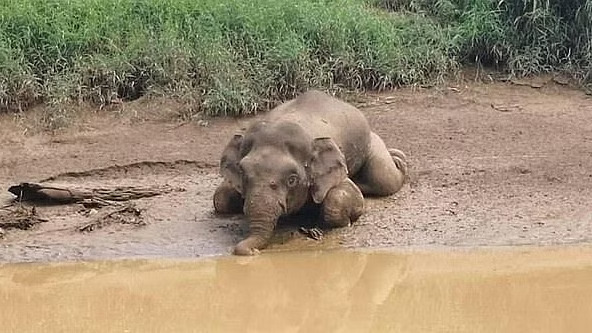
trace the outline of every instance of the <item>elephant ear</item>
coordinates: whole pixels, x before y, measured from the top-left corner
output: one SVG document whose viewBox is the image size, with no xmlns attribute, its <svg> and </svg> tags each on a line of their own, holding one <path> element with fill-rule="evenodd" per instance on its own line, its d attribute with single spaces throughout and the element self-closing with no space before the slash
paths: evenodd
<svg viewBox="0 0 592 333">
<path fill-rule="evenodd" d="M 242 194 L 242 183 L 241 174 L 239 168 L 239 163 L 241 159 L 240 153 L 243 140 L 244 136 L 241 134 L 235 134 L 229 142 L 223 151 L 222 156 L 220 162 L 220 173 L 238 192 Z"/>
<path fill-rule="evenodd" d="M 311 187 L 311 194 L 314 202 L 318 204 L 322 202 L 330 189 L 339 184 L 348 177 L 348 172 L 345 157 L 332 138 L 324 137 L 314 139 L 313 144 L 313 157 L 310 166 L 310 170 L 312 182 Z"/>
</svg>

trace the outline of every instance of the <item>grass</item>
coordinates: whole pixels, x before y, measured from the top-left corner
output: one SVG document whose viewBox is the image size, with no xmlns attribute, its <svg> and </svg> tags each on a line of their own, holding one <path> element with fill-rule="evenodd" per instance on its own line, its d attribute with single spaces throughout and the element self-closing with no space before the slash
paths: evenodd
<svg viewBox="0 0 592 333">
<path fill-rule="evenodd" d="M 388 89 L 395 86 L 439 81 L 463 64 L 476 62 L 523 75 L 559 70 L 568 71 L 585 83 L 592 81 L 592 24 L 592 0 L 541 1 L 527 0 L 500 1 L 478 0 L 267 0 L 252 1 L 230 0 L 0 0 L 0 111 L 24 110 L 38 103 L 48 104 L 47 123 L 56 128 L 67 122 L 69 104 L 83 101 L 105 106 L 120 99 L 132 100 L 144 95 L 161 94 L 177 97 L 191 105 L 190 112 L 218 116 L 251 114 L 266 109 L 310 87 L 340 91 Z"/>
<path fill-rule="evenodd" d="M 486 65 L 494 66 L 518 76 L 563 71 L 571 74 L 583 84 L 592 84 L 592 0 L 400 0 L 368 0 L 371 4 L 393 12 L 404 12 L 433 18 L 438 25 L 448 30 L 454 49 L 453 54 L 461 64 L 475 62 Z"/>
</svg>

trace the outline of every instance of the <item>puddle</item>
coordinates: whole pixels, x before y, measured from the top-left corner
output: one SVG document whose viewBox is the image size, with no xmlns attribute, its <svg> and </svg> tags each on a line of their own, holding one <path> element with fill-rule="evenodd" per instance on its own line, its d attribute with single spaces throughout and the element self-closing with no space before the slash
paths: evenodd
<svg viewBox="0 0 592 333">
<path fill-rule="evenodd" d="M 190 261 L 143 260 L 40 264 L 9 264 L 0 266 L 0 321 L 3 332 L 222 332 L 569 332 L 589 332 L 592 322 L 592 247 L 540 248 L 442 252 L 335 251 L 288 253 L 270 253 L 252 258 L 228 257 Z"/>
</svg>

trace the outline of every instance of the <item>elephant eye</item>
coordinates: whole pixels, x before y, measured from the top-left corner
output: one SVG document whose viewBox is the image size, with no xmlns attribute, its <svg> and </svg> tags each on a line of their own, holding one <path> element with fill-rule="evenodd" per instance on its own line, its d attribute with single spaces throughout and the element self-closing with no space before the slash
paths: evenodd
<svg viewBox="0 0 592 333">
<path fill-rule="evenodd" d="M 293 187 L 297 185 L 299 180 L 299 179 L 298 175 L 294 174 L 288 177 L 287 184 L 289 187 Z"/>
</svg>

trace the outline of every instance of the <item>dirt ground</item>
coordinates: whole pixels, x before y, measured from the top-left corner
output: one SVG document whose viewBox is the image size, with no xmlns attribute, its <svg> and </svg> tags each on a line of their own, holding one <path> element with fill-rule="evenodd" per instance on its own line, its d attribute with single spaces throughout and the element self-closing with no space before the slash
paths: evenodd
<svg viewBox="0 0 592 333">
<path fill-rule="evenodd" d="M 354 227 L 326 231 L 324 239 L 318 242 L 297 232 L 298 224 L 311 221 L 293 220 L 281 225 L 268 251 L 356 247 L 458 247 L 587 243 L 592 240 L 592 98 L 579 91 L 550 82 L 542 87 L 507 83 L 475 83 L 426 89 L 402 89 L 386 94 L 372 95 L 360 106 L 374 129 L 389 146 L 406 152 L 410 165 L 410 182 L 397 194 L 389 198 L 367 199 L 367 212 Z M 52 176 L 48 184 L 87 187 L 168 185 L 175 190 L 160 196 L 133 201 L 140 214 L 141 223 L 130 223 L 125 217 L 81 233 L 81 228 L 104 209 L 88 210 L 78 205 L 36 207 L 37 214 L 47 220 L 27 230 L 7 229 L 0 232 L 0 262 L 8 262 L 135 257 L 189 257 L 228 254 L 232 246 L 246 234 L 247 226 L 242 216 L 222 217 L 214 215 L 211 199 L 214 190 L 221 180 L 217 167 L 220 153 L 233 131 L 248 123 L 251 119 L 222 119 L 183 123 L 161 120 L 180 106 L 168 101 L 144 99 L 124 104 L 119 112 L 103 111 L 86 117 L 70 129 L 55 135 L 27 132 L 27 119 L 10 115 L 0 115 L 0 207 L 9 204 L 12 197 L 7 188 L 20 182 L 38 182 Z"/>
</svg>

